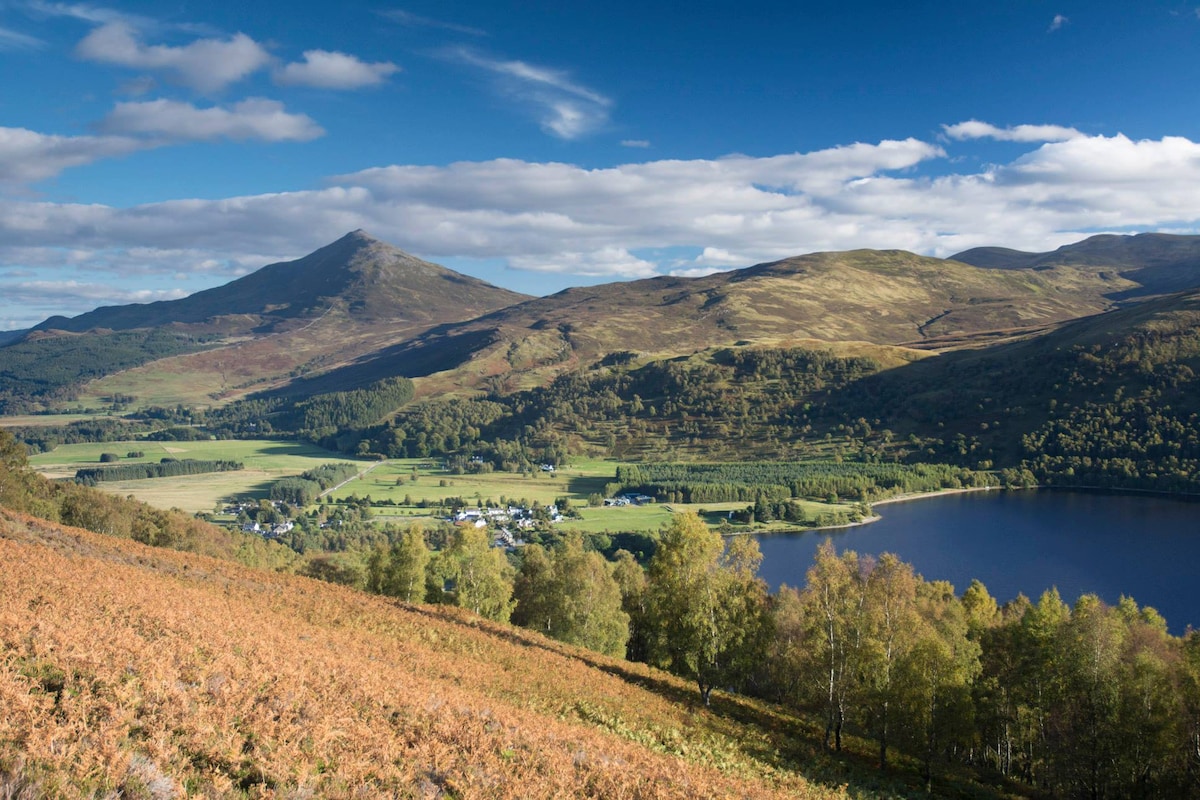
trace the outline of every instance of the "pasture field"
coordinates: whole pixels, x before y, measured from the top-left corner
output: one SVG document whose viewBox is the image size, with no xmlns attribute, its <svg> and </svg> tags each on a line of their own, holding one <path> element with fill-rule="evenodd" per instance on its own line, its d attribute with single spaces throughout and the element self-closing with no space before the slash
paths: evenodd
<svg viewBox="0 0 1200 800">
<path fill-rule="evenodd" d="M 120 496 L 131 495 L 156 507 L 177 508 L 192 513 L 211 510 L 224 499 L 237 496 L 264 497 L 274 481 L 332 462 L 353 462 L 365 469 L 376 462 L 355 459 L 302 442 L 267 440 L 215 440 L 180 442 L 133 441 L 61 445 L 51 451 L 31 456 L 28 461 L 35 470 L 50 478 L 71 478 L 79 468 L 99 465 L 101 453 L 113 453 L 121 457 L 119 463 L 157 462 L 163 458 L 242 461 L 246 468 L 242 470 L 162 479 L 104 482 L 97 487 Z M 145 453 L 141 458 L 127 458 L 127 453 L 135 451 Z"/>
<path fill-rule="evenodd" d="M 617 462 L 594 459 L 576 461 L 553 472 L 537 471 L 531 474 L 499 472 L 455 475 L 440 468 L 440 461 L 432 459 L 398 459 L 385 462 L 365 476 L 351 481 L 329 495 L 333 499 L 370 496 L 374 503 L 390 500 L 403 505 L 406 496 L 416 503 L 422 500 L 439 501 L 453 497 L 461 497 L 469 503 L 485 503 L 490 499 L 499 504 L 501 496 L 507 501 L 518 500 L 551 504 L 558 498 L 567 496 L 576 506 L 586 504 L 588 495 L 603 493 L 605 484 L 615 479 Z"/>
</svg>

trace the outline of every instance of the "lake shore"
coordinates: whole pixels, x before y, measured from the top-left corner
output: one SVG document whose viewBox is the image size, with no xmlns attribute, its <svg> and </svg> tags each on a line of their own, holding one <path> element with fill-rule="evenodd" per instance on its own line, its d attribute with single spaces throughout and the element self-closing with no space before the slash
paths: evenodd
<svg viewBox="0 0 1200 800">
<path fill-rule="evenodd" d="M 993 491 L 1000 491 L 1004 487 L 992 486 L 990 487 L 973 487 L 953 489 L 945 489 L 928 492 L 917 492 L 899 495 L 870 503 L 871 508 L 881 505 L 905 502 L 967 493 Z M 839 525 L 811 528 L 802 530 L 821 531 L 839 530 L 858 527 L 876 522 L 884 518 L 879 513 L 858 521 Z"/>
</svg>

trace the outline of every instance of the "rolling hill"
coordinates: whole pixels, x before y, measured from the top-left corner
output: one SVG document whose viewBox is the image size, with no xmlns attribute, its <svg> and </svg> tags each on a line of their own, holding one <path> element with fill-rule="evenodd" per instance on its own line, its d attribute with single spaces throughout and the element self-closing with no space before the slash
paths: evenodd
<svg viewBox="0 0 1200 800">
<path fill-rule="evenodd" d="M 1158 294 L 1183 291 L 1200 285 L 1200 236 L 1144 233 L 1135 235 L 1099 235 L 1043 253 L 1033 253 L 994 247 L 977 248 L 954 255 L 951 259 L 981 267 L 1010 270 L 1042 270 L 1068 266 L 1093 270 L 1098 275 L 1116 275 L 1139 284 L 1126 292 L 1113 295 L 1113 299 L 1136 299 Z"/>
<path fill-rule="evenodd" d="M 990 334 L 1003 337 L 1107 310 L 1113 305 L 1110 295 L 1137 288 L 1133 281 L 1070 266 L 1041 270 L 995 270 L 898 251 L 854 251 L 812 254 L 700 278 L 663 277 L 568 290 L 508 307 L 466 322 L 443 326 L 325 377 L 331 383 L 357 385 L 392 373 L 416 377 L 431 375 L 429 364 L 452 370 L 418 384 L 425 396 L 469 387 L 505 392 L 542 384 L 557 374 L 624 350 L 656 357 L 686 355 L 701 349 L 749 342 L 766 345 L 783 340 L 860 341 L 882 345 L 949 346 Z"/>
</svg>

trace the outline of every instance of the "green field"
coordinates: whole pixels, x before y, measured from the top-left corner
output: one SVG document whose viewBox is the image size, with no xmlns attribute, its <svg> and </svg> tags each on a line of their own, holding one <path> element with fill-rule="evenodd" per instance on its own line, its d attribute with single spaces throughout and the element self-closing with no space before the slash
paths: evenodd
<svg viewBox="0 0 1200 800">
<path fill-rule="evenodd" d="M 386 462 L 361 479 L 353 480 L 329 496 L 334 499 L 369 496 L 376 503 L 389 500 L 401 505 L 407 495 L 415 503 L 422 500 L 439 501 L 452 497 L 461 497 L 470 504 L 493 502 L 526 500 L 530 503 L 552 504 L 558 498 L 567 496 L 577 505 L 585 504 L 590 494 L 603 492 L 605 484 L 615 479 L 616 461 L 582 460 L 551 473 L 539 471 L 529 474 L 498 472 L 456 475 L 442 470 L 435 459 L 399 459 Z"/>
<path fill-rule="evenodd" d="M 176 508 L 193 513 L 212 510 L 223 499 L 237 496 L 265 497 L 271 483 L 282 477 L 291 476 L 330 462 L 357 462 L 365 469 L 376 462 L 358 460 L 305 443 L 267 440 L 217 440 L 190 442 L 153 442 L 139 440 L 133 441 L 61 445 L 54 450 L 29 457 L 30 464 L 42 474 L 52 478 L 71 478 L 80 467 L 99 465 L 102 452 L 120 455 L 120 463 L 156 462 L 163 458 L 240 461 L 246 466 L 243 470 L 164 479 L 154 479 L 100 483 L 99 489 L 123 496 L 131 495 L 152 505 L 164 508 Z M 141 459 L 126 459 L 126 453 L 139 450 L 145 454 Z"/>
<path fill-rule="evenodd" d="M 72 478 L 78 468 L 99 466 L 101 453 L 118 454 L 121 463 L 156 462 L 163 458 L 243 461 L 245 470 L 209 473 L 175 478 L 101 482 L 100 489 L 121 496 L 131 496 L 160 508 L 177 508 L 190 513 L 211 512 L 226 499 L 237 497 L 265 498 L 273 481 L 333 462 L 355 462 L 365 472 L 329 493 L 328 500 L 371 497 L 376 522 L 428 522 L 440 515 L 436 508 L 418 508 L 418 504 L 435 505 L 448 498 L 462 498 L 468 505 L 553 503 L 566 496 L 583 518 L 566 520 L 562 527 L 593 533 L 658 530 L 675 513 L 687 510 L 703 512 L 710 524 L 717 525 L 726 512 L 744 507 L 745 503 L 681 504 L 650 504 L 642 506 L 587 507 L 589 495 L 602 495 L 606 484 L 614 481 L 618 461 L 582 458 L 553 472 L 453 474 L 443 469 L 438 459 L 400 459 L 383 462 L 358 460 L 305 443 L 269 440 L 215 440 L 192 442 L 131 441 L 62 445 L 49 452 L 30 456 L 30 465 L 50 478 Z M 814 516 L 835 508 L 820 502 L 801 501 L 807 514 Z M 132 451 L 143 451 L 144 457 L 132 460 L 125 456 Z M 764 529 L 787 528 L 777 523 Z M 748 530 L 739 524 L 733 530 Z"/>
</svg>

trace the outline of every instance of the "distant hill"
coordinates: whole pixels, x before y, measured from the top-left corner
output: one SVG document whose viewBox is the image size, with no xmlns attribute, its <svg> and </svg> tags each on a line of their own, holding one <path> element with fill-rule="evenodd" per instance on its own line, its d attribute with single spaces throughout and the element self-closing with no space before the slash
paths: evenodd
<svg viewBox="0 0 1200 800">
<path fill-rule="evenodd" d="M 694 687 L 663 672 L 578 649 L 448 608 L 407 605 L 333 585 L 153 548 L 48 523 L 0 509 L 0 694 L 0 786 L 8 797 L 130 797 L 221 796 L 557 798 L 561 797 L 750 798 L 835 798 L 849 795 L 806 779 L 802 770 L 828 770 L 830 783 L 845 784 L 847 771 L 818 755 L 819 738 L 808 725 L 764 704 L 722 695 L 709 710 L 696 704 Z M 901 788 L 873 776 L 880 797 Z"/>
<path fill-rule="evenodd" d="M 989 333 L 1007 335 L 1104 311 L 1113 305 L 1107 295 L 1137 288 L 1134 282 L 1069 266 L 1040 270 L 999 271 L 900 251 L 862 251 L 819 253 L 698 278 L 663 277 L 572 289 L 512 306 L 467 322 L 444 326 L 325 377 L 329 381 L 356 385 L 388 374 L 429 375 L 428 364 L 460 368 L 426 380 L 427 394 L 475 385 L 505 391 L 537 385 L 558 373 L 623 350 L 658 356 L 685 355 L 705 348 L 751 342 L 765 344 L 788 339 L 944 346 Z"/>
<path fill-rule="evenodd" d="M 1114 274 L 1138 284 L 1135 288 L 1112 295 L 1113 299 L 1129 299 L 1187 290 L 1200 285 L 1200 240 L 1199 236 L 1145 233 L 1134 235 L 1099 235 L 1043 253 L 1033 253 L 994 247 L 975 248 L 952 256 L 953 260 L 988 268 L 1011 270 L 1037 270 L 1056 267 L 1069 266 L 1092 269 L 1099 274 Z"/>
<path fill-rule="evenodd" d="M 271 386 L 309 372 L 324 370 L 410 337 L 436 325 L 468 319 L 528 298 L 416 258 L 359 230 L 299 260 L 273 264 L 224 285 L 177 300 L 100 308 L 73 318 L 53 317 L 35 327 L 23 339 L 0 349 L 0 402 L 8 395 L 9 405 L 61 398 L 81 379 L 95 379 L 117 371 L 123 375 L 93 387 L 93 395 L 146 396 L 146 381 L 154 382 L 158 403 L 213 403 Z M 39 364 L 54 364 L 53 374 L 38 375 Z M 140 364 L 175 356 L 138 371 Z M 86 338 L 68 336 L 87 332 Z"/>
<path fill-rule="evenodd" d="M 1200 238 L 1164 235 L 1098 236 L 1047 254 L 984 247 L 943 260 L 895 250 L 816 253 L 698 278 L 666 277 L 577 288 L 538 298 L 516 294 L 420 260 L 358 230 L 298 261 L 271 265 L 231 283 L 177 301 L 98 309 L 75 318 L 47 320 L 19 343 L 0 348 L 0 401 L 58 403 L 86 381 L 80 402 L 103 406 L 112 398 L 135 398 L 135 403 L 211 406 L 262 392 L 297 397 L 363 387 L 394 375 L 417 379 L 417 399 L 485 391 L 503 394 L 544 385 L 553 377 L 623 351 L 654 359 L 687 356 L 703 349 L 796 341 L 853 342 L 941 351 L 985 346 L 1049 330 L 1060 323 L 1107 312 L 1121 304 L 1199 285 Z M 85 330 L 87 341 L 70 339 Z"/>
</svg>

